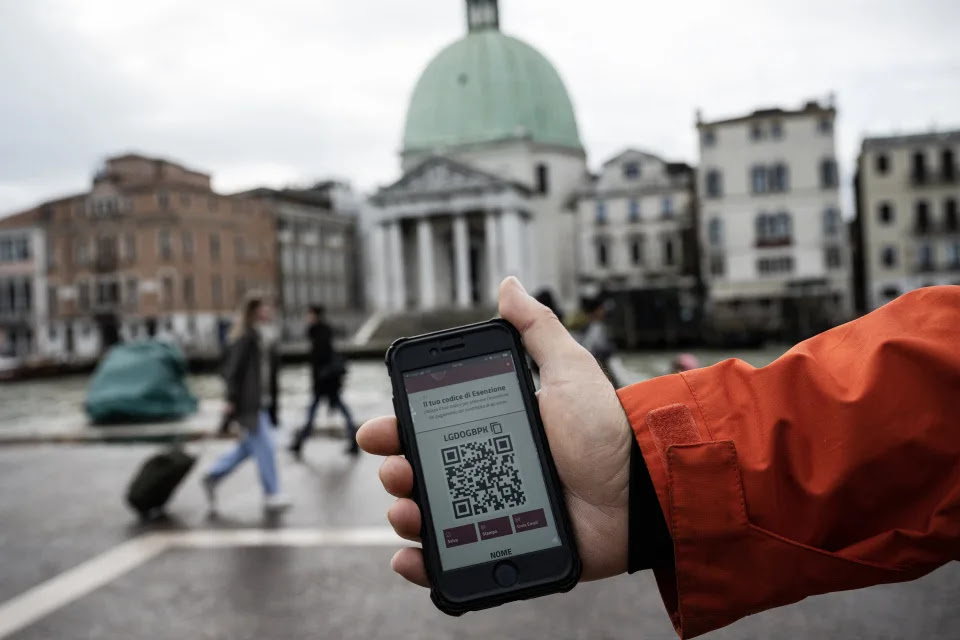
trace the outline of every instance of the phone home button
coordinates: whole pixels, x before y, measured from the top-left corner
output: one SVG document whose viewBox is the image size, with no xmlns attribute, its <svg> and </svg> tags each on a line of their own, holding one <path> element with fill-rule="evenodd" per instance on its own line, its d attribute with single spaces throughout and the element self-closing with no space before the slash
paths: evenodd
<svg viewBox="0 0 960 640">
<path fill-rule="evenodd" d="M 509 587 L 514 585 L 518 582 L 519 574 L 517 567 L 512 562 L 504 561 L 495 565 L 493 572 L 493 576 L 496 583 L 502 587 Z"/>
</svg>

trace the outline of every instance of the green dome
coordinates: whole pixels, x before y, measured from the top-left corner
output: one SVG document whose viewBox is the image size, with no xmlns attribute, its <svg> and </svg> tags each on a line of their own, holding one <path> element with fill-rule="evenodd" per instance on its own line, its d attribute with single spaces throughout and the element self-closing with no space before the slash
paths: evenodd
<svg viewBox="0 0 960 640">
<path fill-rule="evenodd" d="M 516 138 L 529 138 L 536 142 L 582 149 L 572 103 L 561 78 L 553 66 L 541 53 L 518 39 L 503 34 L 494 28 L 471 33 L 442 50 L 429 64 L 415 87 L 407 115 L 403 143 L 404 151 L 432 150 L 458 145 Z"/>
</svg>

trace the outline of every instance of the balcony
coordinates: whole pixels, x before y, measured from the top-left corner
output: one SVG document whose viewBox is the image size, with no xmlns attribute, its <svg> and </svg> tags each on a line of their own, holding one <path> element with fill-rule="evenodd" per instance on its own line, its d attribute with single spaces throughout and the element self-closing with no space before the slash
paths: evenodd
<svg viewBox="0 0 960 640">
<path fill-rule="evenodd" d="M 948 167 L 938 171 L 919 171 L 915 170 L 911 172 L 910 179 L 911 185 L 916 187 L 925 186 L 951 185 L 960 183 L 960 172 L 954 167 Z"/>
<path fill-rule="evenodd" d="M 101 273 L 118 271 L 119 263 L 118 255 L 114 252 L 112 253 L 102 253 L 98 255 L 94 261 L 93 266 L 94 271 Z"/>
<path fill-rule="evenodd" d="M 772 248 L 790 246 L 792 245 L 792 236 L 781 236 L 779 237 L 761 237 L 756 239 L 755 246 L 757 248 Z"/>
</svg>

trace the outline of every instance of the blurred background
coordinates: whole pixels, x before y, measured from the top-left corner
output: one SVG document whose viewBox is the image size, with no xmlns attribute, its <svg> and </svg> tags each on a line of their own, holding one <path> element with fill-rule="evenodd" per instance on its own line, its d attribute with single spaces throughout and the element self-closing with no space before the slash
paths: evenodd
<svg viewBox="0 0 960 640">
<path fill-rule="evenodd" d="M 434 611 L 425 594 L 386 573 L 393 540 L 381 516 L 390 502 L 378 487 L 375 460 L 341 455 L 342 419 L 320 412 L 318 441 L 300 465 L 280 451 L 281 476 L 295 506 L 281 517 L 261 515 L 252 471 L 222 488 L 230 518 L 208 518 L 195 470 L 161 519 L 142 523 L 123 506 L 124 488 L 145 458 L 170 442 L 179 443 L 204 463 L 230 445 L 218 436 L 222 399 L 221 367 L 236 309 L 252 290 L 273 298 L 282 358 L 278 443 L 291 438 L 312 398 L 308 309 L 321 305 L 348 365 L 341 395 L 358 420 L 392 412 L 382 353 L 394 338 L 486 319 L 496 312 L 496 284 L 513 274 L 554 308 L 578 339 L 601 325 L 609 368 L 620 385 L 737 356 L 762 367 L 798 341 L 877 308 L 913 288 L 960 283 L 960 47 L 957 2 L 867 2 L 628 4 L 606 0 L 408 0 L 402 3 L 308 2 L 241 3 L 162 0 L 148 3 L 41 1 L 0 3 L 0 547 L 5 576 L 0 592 L 0 637 L 482 637 L 574 637 L 673 636 L 652 579 L 639 575 L 453 622 Z M 822 598 L 741 621 L 715 637 L 957 637 L 960 575 L 954 565 L 916 583 Z M 100 418 L 95 399 L 123 391 L 134 408 L 161 385 L 175 385 L 190 401 L 158 415 Z M 158 531 L 170 537 L 120 572 L 111 553 Z M 86 561 L 92 578 L 71 582 L 67 571 Z M 160 356 L 137 350 L 145 344 L 165 345 Z M 110 380 L 144 380 L 134 390 Z"/>
</svg>

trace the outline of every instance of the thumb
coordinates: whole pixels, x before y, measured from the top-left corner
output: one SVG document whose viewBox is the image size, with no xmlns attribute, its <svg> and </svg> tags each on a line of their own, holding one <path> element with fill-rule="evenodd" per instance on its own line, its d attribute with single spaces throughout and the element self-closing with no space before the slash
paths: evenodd
<svg viewBox="0 0 960 640">
<path fill-rule="evenodd" d="M 525 347 L 539 367 L 546 368 L 551 360 L 555 362 L 581 351 L 580 345 L 576 342 L 553 312 L 528 294 L 517 278 L 510 276 L 501 283 L 499 290 L 499 310 L 500 316 L 514 326 L 521 334 Z"/>
</svg>

